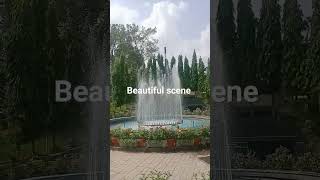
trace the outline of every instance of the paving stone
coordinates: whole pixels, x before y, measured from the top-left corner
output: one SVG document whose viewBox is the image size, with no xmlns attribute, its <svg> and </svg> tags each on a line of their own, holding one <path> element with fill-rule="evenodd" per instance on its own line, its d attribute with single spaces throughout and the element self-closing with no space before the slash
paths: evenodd
<svg viewBox="0 0 320 180">
<path fill-rule="evenodd" d="M 191 180 L 194 174 L 208 173 L 210 168 L 209 164 L 199 159 L 199 157 L 203 157 L 205 154 L 209 154 L 209 151 L 203 152 L 169 152 L 164 153 L 158 152 L 151 152 L 147 153 L 141 152 L 129 152 L 123 151 L 111 150 L 110 154 L 111 160 L 111 180 L 139 180 L 142 174 L 148 173 L 153 170 L 157 170 L 163 172 L 170 172 L 173 176 L 169 179 L 176 180 Z"/>
</svg>

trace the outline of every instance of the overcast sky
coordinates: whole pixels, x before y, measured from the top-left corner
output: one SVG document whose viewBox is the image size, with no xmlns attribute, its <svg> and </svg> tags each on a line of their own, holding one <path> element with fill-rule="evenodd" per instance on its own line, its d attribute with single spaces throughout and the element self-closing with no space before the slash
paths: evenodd
<svg viewBox="0 0 320 180">
<path fill-rule="evenodd" d="M 124 24 L 133 23 L 149 27 L 157 27 L 157 31 L 156 38 L 159 39 L 159 47 L 162 54 L 163 52 L 163 47 L 166 46 L 167 50 L 168 60 L 174 55 L 175 56 L 181 54 L 191 59 L 193 49 L 196 50 L 198 57 L 201 56 L 207 59 L 210 55 L 210 29 L 209 25 L 210 15 L 210 0 L 111 0 L 111 14 L 110 18 L 111 24 Z"/>
</svg>

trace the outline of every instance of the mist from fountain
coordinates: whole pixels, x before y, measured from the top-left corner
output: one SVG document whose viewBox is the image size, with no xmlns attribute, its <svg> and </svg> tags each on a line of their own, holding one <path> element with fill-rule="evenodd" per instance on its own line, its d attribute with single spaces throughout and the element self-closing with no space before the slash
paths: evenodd
<svg viewBox="0 0 320 180">
<path fill-rule="evenodd" d="M 137 115 L 136 115 L 139 126 L 159 126 L 172 125 L 176 124 L 181 123 L 182 119 L 182 106 L 181 95 L 171 94 L 166 94 L 166 88 L 180 88 L 180 80 L 177 67 L 174 64 L 172 68 L 169 68 L 169 65 L 166 65 L 164 71 L 159 68 L 159 65 L 157 61 L 157 68 L 156 77 L 152 76 L 151 68 L 141 69 L 138 78 L 138 88 L 144 89 L 154 87 L 158 89 L 164 88 L 164 94 L 139 94 L 137 101 Z"/>
</svg>

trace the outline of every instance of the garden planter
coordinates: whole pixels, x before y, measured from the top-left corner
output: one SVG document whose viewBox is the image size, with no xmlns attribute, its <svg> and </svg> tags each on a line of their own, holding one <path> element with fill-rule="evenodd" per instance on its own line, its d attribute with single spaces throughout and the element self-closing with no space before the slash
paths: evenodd
<svg viewBox="0 0 320 180">
<path fill-rule="evenodd" d="M 141 138 L 139 139 L 137 139 L 136 142 L 137 147 L 145 147 L 145 139 Z"/>
<path fill-rule="evenodd" d="M 198 146 L 201 145 L 201 138 L 195 138 L 194 141 L 194 146 Z"/>
<path fill-rule="evenodd" d="M 189 146 L 193 146 L 194 142 L 193 143 L 193 139 L 177 139 L 177 147 Z"/>
<path fill-rule="evenodd" d="M 111 146 L 119 146 L 119 142 L 118 138 L 115 137 L 111 137 Z"/>
<path fill-rule="evenodd" d="M 120 139 L 119 141 L 120 147 L 130 148 L 135 147 L 136 143 L 136 140 L 134 139 Z"/>
<path fill-rule="evenodd" d="M 176 139 L 167 139 L 167 148 L 172 148 L 173 150 L 176 146 Z"/>
<path fill-rule="evenodd" d="M 147 142 L 147 146 L 153 148 L 160 148 L 165 147 L 166 143 L 166 140 L 148 140 Z"/>
</svg>

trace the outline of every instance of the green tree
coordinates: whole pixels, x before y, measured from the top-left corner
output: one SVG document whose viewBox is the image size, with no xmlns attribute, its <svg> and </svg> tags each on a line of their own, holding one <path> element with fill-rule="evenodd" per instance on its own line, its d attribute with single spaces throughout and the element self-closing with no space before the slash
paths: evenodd
<svg viewBox="0 0 320 180">
<path fill-rule="evenodd" d="M 201 95 L 205 94 L 206 88 L 206 78 L 207 80 L 206 73 L 206 68 L 201 57 L 199 59 L 198 79 L 198 90 L 200 91 Z"/>
<path fill-rule="evenodd" d="M 301 79 L 303 76 L 302 72 L 300 71 L 300 67 L 303 61 L 304 55 L 303 40 L 304 38 L 302 34 L 305 29 L 305 24 L 303 18 L 303 13 L 297 0 L 286 0 L 284 4 L 283 15 L 282 21 L 283 25 L 282 32 L 283 30 L 283 54 L 282 75 L 283 81 L 287 91 L 297 90 L 301 83 Z"/>
<path fill-rule="evenodd" d="M 161 73 L 164 74 L 166 73 L 166 68 L 165 67 L 164 60 L 163 56 L 159 53 L 158 52 L 157 59 L 157 60 L 159 67 Z"/>
<path fill-rule="evenodd" d="M 156 84 L 157 80 L 157 59 L 155 58 L 153 58 L 151 68 L 152 81 L 153 79 Z M 160 55 L 160 59 L 163 59 L 161 57 Z"/>
<path fill-rule="evenodd" d="M 216 18 L 217 34 L 219 45 L 222 51 L 223 63 L 224 61 L 226 73 L 224 73 L 229 75 L 228 80 L 232 82 L 230 82 L 231 84 L 234 80 L 236 75 L 234 70 L 232 70 L 239 67 L 234 67 L 233 58 L 234 49 L 235 37 L 235 29 L 234 8 L 233 1 L 231 0 L 220 0 L 218 6 L 217 16 Z"/>
<path fill-rule="evenodd" d="M 183 78 L 184 80 L 183 72 L 184 74 L 183 61 L 183 57 L 184 56 L 180 55 L 178 57 L 178 72 L 182 86 L 184 83 Z"/>
<path fill-rule="evenodd" d="M 8 85 L 10 90 L 7 95 L 10 101 L 9 113 L 14 112 L 10 118 L 14 121 L 20 120 L 19 121 L 22 137 L 26 141 L 32 141 L 32 152 L 35 153 L 35 140 L 44 134 L 47 129 L 49 122 L 46 116 L 49 111 L 49 108 L 47 100 L 49 95 L 47 74 L 48 72 L 47 35 L 47 25 L 48 25 L 46 16 L 42 15 L 46 13 L 48 6 L 48 1 L 44 0 L 45 1 L 35 1 L 31 4 L 25 2 L 27 1 L 7 1 L 6 8 L 8 8 L 9 16 L 9 22 L 8 26 L 10 30 L 7 35 L 7 60 L 8 78 L 10 82 Z"/>
<path fill-rule="evenodd" d="M 126 90 L 128 85 L 128 82 L 126 78 L 128 75 L 128 68 L 126 62 L 125 56 L 121 54 L 120 58 L 116 58 L 112 69 L 112 97 L 113 102 L 118 106 L 120 106 L 127 103 L 128 94 L 127 96 Z"/>
<path fill-rule="evenodd" d="M 198 89 L 197 90 L 198 86 L 198 67 L 197 56 L 195 50 L 194 50 L 192 58 L 191 70 L 190 74 L 191 78 L 190 76 L 191 80 L 191 88 L 193 91 L 197 91 Z"/>
<path fill-rule="evenodd" d="M 262 5 L 259 24 L 258 31 L 258 43 L 259 57 L 258 61 L 257 66 L 258 73 L 257 73 L 260 89 L 265 92 L 275 92 L 280 88 L 281 78 L 279 78 L 281 74 L 282 52 L 281 30 L 280 17 L 280 6 L 277 0 L 263 0 Z"/>
<path fill-rule="evenodd" d="M 125 78 L 130 79 L 130 86 L 136 87 L 137 83 L 137 74 L 140 67 L 144 64 L 144 60 L 147 59 L 152 58 L 154 53 L 158 52 L 157 42 L 159 41 L 152 37 L 156 32 L 156 28 L 147 28 L 133 24 L 121 25 L 123 24 L 112 24 L 110 28 L 110 55 L 112 62 L 116 58 L 124 54 L 128 57 L 126 58 L 128 69 L 128 77 Z"/>
<path fill-rule="evenodd" d="M 255 80 L 255 76 L 256 72 L 255 73 L 256 55 L 256 43 L 255 45 L 256 37 L 256 19 L 253 12 L 252 7 L 251 0 L 239 0 L 237 10 L 237 40 L 236 45 L 237 53 L 237 57 L 235 60 L 236 65 L 236 69 L 237 79 L 241 85 L 245 86 L 249 84 L 253 84 Z"/>
<path fill-rule="evenodd" d="M 319 86 L 320 78 L 320 25 L 320 2 L 316 0 L 313 0 L 313 13 L 311 21 L 311 35 L 310 39 L 311 43 L 310 47 L 307 53 L 308 59 L 304 61 L 303 69 L 304 75 L 303 84 L 304 82 L 303 87 L 305 91 L 309 91 L 318 86 Z"/>
<path fill-rule="evenodd" d="M 172 56 L 170 64 L 170 68 L 172 69 L 176 62 L 176 60 L 174 56 Z"/>
<path fill-rule="evenodd" d="M 183 82 L 184 82 L 183 87 L 186 88 L 192 88 L 190 87 L 191 81 L 190 81 L 191 79 L 191 72 L 188 59 L 187 58 L 186 56 L 184 59 L 184 64 L 183 79 L 184 79 Z"/>
</svg>

